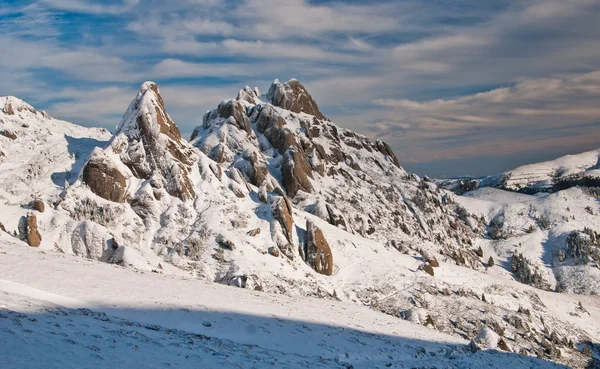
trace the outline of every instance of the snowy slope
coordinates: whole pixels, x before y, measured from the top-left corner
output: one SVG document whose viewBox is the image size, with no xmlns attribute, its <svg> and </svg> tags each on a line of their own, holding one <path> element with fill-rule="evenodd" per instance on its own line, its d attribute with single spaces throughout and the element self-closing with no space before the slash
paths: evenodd
<svg viewBox="0 0 600 369">
<path fill-rule="evenodd" d="M 596 186 L 600 183 L 600 149 L 578 154 L 565 156 L 549 161 L 525 165 L 504 173 L 473 179 L 461 179 L 439 180 L 438 183 L 443 187 L 460 194 L 480 187 L 494 187 L 514 191 L 529 193 L 554 191 L 580 184 L 586 184 L 585 179 Z"/>
<path fill-rule="evenodd" d="M 170 366 L 215 368 L 219 367 L 260 368 L 264 367 L 385 368 L 437 367 L 442 368 L 483 367 L 560 367 L 555 364 L 527 357 L 492 350 L 472 353 L 466 341 L 406 322 L 356 305 L 306 298 L 293 298 L 224 287 L 193 280 L 143 273 L 62 255 L 49 254 L 4 243 L 0 245 L 0 335 L 3 343 L 0 347 L 0 359 L 4 368 L 75 368 L 84 363 L 89 368 L 136 367 L 161 367 Z"/>
</svg>

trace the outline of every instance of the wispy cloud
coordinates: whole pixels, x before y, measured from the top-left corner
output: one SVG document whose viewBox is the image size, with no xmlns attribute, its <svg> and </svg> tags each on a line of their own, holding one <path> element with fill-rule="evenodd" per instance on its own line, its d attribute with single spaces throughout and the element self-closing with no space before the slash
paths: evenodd
<svg viewBox="0 0 600 369">
<path fill-rule="evenodd" d="M 597 0 L 506 0 L 491 2 L 460 0 L 449 2 L 376 0 L 346 2 L 323 0 L 178 0 L 166 2 L 157 0 L 32 0 L 24 4 L 0 8 L 0 49 L 0 76 L 4 93 L 25 97 L 56 115 L 81 123 L 109 125 L 121 114 L 143 80 L 156 79 L 160 84 L 171 113 L 186 130 L 221 99 L 234 96 L 242 85 L 257 85 L 264 90 L 275 77 L 301 79 L 327 115 L 341 125 L 387 140 L 405 161 L 430 162 L 444 157 L 477 158 L 483 150 L 494 155 L 551 147 L 576 148 L 589 143 L 596 134 L 588 123 L 598 119 L 598 75 L 600 68 L 600 7 Z"/>
</svg>

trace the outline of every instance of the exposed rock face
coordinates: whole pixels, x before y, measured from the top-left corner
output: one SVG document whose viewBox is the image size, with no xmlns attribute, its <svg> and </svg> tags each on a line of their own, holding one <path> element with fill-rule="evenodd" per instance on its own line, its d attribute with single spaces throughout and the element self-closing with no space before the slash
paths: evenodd
<svg viewBox="0 0 600 369">
<path fill-rule="evenodd" d="M 472 246 L 471 239 L 476 235 L 478 220 L 467 217 L 458 219 L 446 195 L 431 182 L 409 174 L 402 168 L 389 145 L 339 127 L 325 119 L 306 90 L 298 81 L 293 80 L 287 83 L 274 82 L 267 95 L 268 101 L 261 101 L 260 96 L 248 88 L 243 89 L 235 100 L 227 100 L 205 115 L 202 126 L 196 128 L 193 144 L 219 163 L 226 170 L 238 169 L 247 182 L 258 187 L 258 200 L 268 203 L 269 193 L 284 188 L 286 196 L 300 206 L 341 229 L 385 243 L 393 240 L 405 250 L 417 251 L 421 248 L 414 239 L 430 241 L 438 247 L 432 252 L 442 255 L 462 255 L 461 250 Z M 287 256 L 296 254 L 288 227 L 283 217 L 276 210 L 277 226 L 271 226 L 271 234 L 281 252 Z M 240 196 L 247 193 L 242 187 L 232 185 Z M 482 265 L 468 263 L 465 256 L 465 263 L 476 269 Z M 252 131 L 247 130 L 247 117 Z M 298 249 L 303 255 L 304 244 Z M 466 226 L 467 220 L 475 226 Z M 257 191 L 253 186 L 248 192 Z M 455 261 L 462 263 L 462 256 Z"/>
<path fill-rule="evenodd" d="M 0 222 L 0 230 L 6 233 L 8 233 L 4 225 Z"/>
<path fill-rule="evenodd" d="M 265 163 L 259 159 L 259 156 L 254 152 L 245 156 L 245 158 L 250 164 L 249 168 L 246 172 L 252 184 L 259 187 L 265 182 L 268 177 L 269 173 L 268 169 Z"/>
<path fill-rule="evenodd" d="M 308 193 L 312 192 L 313 187 L 309 179 L 310 177 L 312 180 L 312 171 L 305 158 L 300 152 L 295 149 L 290 149 L 285 154 L 281 169 L 285 188 L 289 195 L 293 197 L 301 190 Z"/>
<path fill-rule="evenodd" d="M 305 261 L 318 273 L 330 276 L 333 272 L 333 256 L 330 248 L 323 234 L 322 230 L 317 227 L 312 221 L 307 220 L 306 229 L 307 227 L 307 237 L 306 244 Z"/>
<path fill-rule="evenodd" d="M 292 209 L 288 201 L 284 197 L 280 196 L 270 196 L 271 208 L 272 212 L 275 219 L 280 223 L 283 230 L 286 238 L 288 242 L 293 243 L 293 239 L 292 235 L 293 225 Z"/>
<path fill-rule="evenodd" d="M 29 246 L 33 247 L 37 247 L 41 244 L 42 238 L 37 228 L 37 220 L 36 216 L 32 214 L 28 214 L 26 218 L 26 240 Z"/>
<path fill-rule="evenodd" d="M 304 113 L 313 115 L 319 119 L 323 120 L 327 119 L 320 111 L 317 104 L 302 84 L 297 79 L 292 79 L 286 83 L 282 83 L 277 80 L 272 84 L 267 94 L 267 98 L 274 105 L 296 113 Z"/>
<path fill-rule="evenodd" d="M 186 201 L 194 199 L 195 193 L 189 177 L 193 164 L 197 158 L 193 150 L 182 138 L 178 128 L 167 113 L 157 85 L 152 82 L 146 82 L 141 87 L 137 97 L 133 100 L 118 127 L 113 140 L 110 145 L 113 151 L 120 156 L 121 161 L 129 168 L 135 177 L 142 179 L 153 179 L 154 187 L 164 187 L 168 194 Z"/>
<path fill-rule="evenodd" d="M 383 154 L 389 157 L 394 164 L 395 165 L 400 169 L 400 165 L 397 158 L 388 144 L 382 141 L 378 140 L 377 142 L 376 140 L 377 149 Z"/>
<path fill-rule="evenodd" d="M 91 191 L 97 195 L 107 200 L 120 203 L 124 201 L 126 190 L 126 181 L 125 177 L 117 168 L 114 162 L 100 149 L 95 149 L 91 155 L 83 170 L 82 177 L 84 183 L 87 184 Z"/>
<path fill-rule="evenodd" d="M 236 100 L 230 100 L 220 103 L 216 112 L 220 118 L 233 118 L 236 127 L 247 132 L 248 134 L 252 134 L 252 129 L 250 125 L 250 121 L 245 113 L 245 107 L 240 101 Z"/>
<path fill-rule="evenodd" d="M 245 86 L 245 88 L 239 91 L 238 95 L 236 99 L 237 100 L 243 100 L 254 105 L 258 103 L 259 102 L 260 92 L 256 86 L 253 90 L 249 86 Z"/>
</svg>

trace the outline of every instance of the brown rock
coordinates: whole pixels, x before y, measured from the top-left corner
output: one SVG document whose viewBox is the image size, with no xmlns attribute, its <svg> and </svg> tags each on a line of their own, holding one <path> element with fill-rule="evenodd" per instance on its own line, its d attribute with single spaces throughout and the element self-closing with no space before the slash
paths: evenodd
<svg viewBox="0 0 600 369">
<path fill-rule="evenodd" d="M 14 115 L 15 113 L 11 103 L 7 103 L 3 109 L 3 112 L 8 115 Z"/>
<path fill-rule="evenodd" d="M 107 200 L 120 203 L 124 201 L 126 186 L 126 181 L 124 175 L 111 163 L 109 158 L 103 155 L 102 151 L 94 151 L 91 155 L 83 170 L 83 182 L 97 195 Z"/>
<path fill-rule="evenodd" d="M 423 263 L 419 268 L 419 270 L 421 270 L 427 273 L 432 276 L 434 276 L 434 271 L 433 267 L 429 264 L 427 263 Z"/>
<path fill-rule="evenodd" d="M 2 130 L 4 131 L 0 131 L 0 134 L 12 140 L 16 140 L 18 137 L 17 133 L 11 130 Z"/>
<path fill-rule="evenodd" d="M 235 246 L 235 244 L 230 240 L 221 234 L 219 234 L 216 239 L 217 243 L 223 247 L 230 250 L 234 250 Z"/>
<path fill-rule="evenodd" d="M 508 352 L 512 352 L 512 351 L 506 342 L 502 337 L 499 338 L 497 346 L 502 350 Z"/>
<path fill-rule="evenodd" d="M 333 259 L 332 252 L 321 230 L 311 221 L 307 219 L 307 235 L 305 261 L 318 273 L 330 276 L 333 272 Z"/>
<path fill-rule="evenodd" d="M 268 253 L 273 256 L 275 257 L 279 257 L 280 256 L 280 252 L 279 248 L 275 247 L 271 247 L 268 249 Z"/>
<path fill-rule="evenodd" d="M 260 228 L 256 228 L 256 229 L 251 230 L 247 232 L 247 235 L 253 237 L 255 237 L 260 234 L 261 230 Z"/>
<path fill-rule="evenodd" d="M 435 267 L 439 267 L 439 263 L 435 256 L 432 256 L 426 260 L 426 263 L 430 265 L 435 268 Z"/>
<path fill-rule="evenodd" d="M 390 146 L 386 143 L 380 140 L 377 140 L 376 143 L 377 149 L 383 154 L 389 157 L 390 159 L 396 167 L 400 168 L 400 165 L 397 159 Z"/>
<path fill-rule="evenodd" d="M 291 207 L 289 203 L 285 197 L 281 196 L 272 196 L 270 198 L 271 208 L 274 218 L 280 223 L 283 230 L 285 236 L 290 243 L 293 243 L 293 222 L 292 211 Z"/>
<path fill-rule="evenodd" d="M 6 233 L 8 233 L 4 225 L 0 222 L 0 230 Z"/>
<path fill-rule="evenodd" d="M 244 105 L 240 101 L 236 100 L 228 100 L 220 103 L 217 109 L 218 116 L 224 118 L 228 118 L 233 117 L 233 121 L 235 126 L 241 130 L 245 130 L 248 134 L 252 134 L 252 128 L 248 117 L 245 110 Z"/>
<path fill-rule="evenodd" d="M 267 94 L 267 99 L 269 99 L 273 105 L 289 110 L 295 113 L 304 113 L 313 115 L 319 119 L 324 120 L 328 119 L 320 112 L 317 104 L 302 84 L 298 80 L 292 79 L 285 83 L 281 83 L 277 80 L 272 84 Z"/>
<path fill-rule="evenodd" d="M 37 247 L 41 244 L 42 238 L 37 228 L 37 220 L 36 216 L 32 214 L 28 214 L 26 220 L 26 240 L 29 246 L 33 247 Z"/>
<path fill-rule="evenodd" d="M 294 196 L 301 190 L 308 193 L 312 193 L 313 189 L 310 179 L 312 179 L 312 171 L 305 156 L 295 149 L 290 149 L 285 154 L 281 168 L 283 178 L 283 182 L 287 192 L 290 196 Z"/>
<path fill-rule="evenodd" d="M 261 161 L 256 153 L 251 154 L 247 155 L 246 160 L 250 161 L 251 166 L 247 174 L 250 180 L 250 183 L 258 187 L 262 185 L 265 181 L 269 173 L 268 169 L 265 163 Z"/>
<path fill-rule="evenodd" d="M 32 202 L 32 208 L 42 213 L 43 213 L 45 209 L 45 205 L 43 201 L 41 199 L 37 198 Z"/>
</svg>

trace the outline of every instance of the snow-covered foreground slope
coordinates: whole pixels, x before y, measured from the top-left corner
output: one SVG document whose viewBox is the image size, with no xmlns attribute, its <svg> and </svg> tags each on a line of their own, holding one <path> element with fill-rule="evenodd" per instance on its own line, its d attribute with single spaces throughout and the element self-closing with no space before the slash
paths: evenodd
<svg viewBox="0 0 600 369">
<path fill-rule="evenodd" d="M 147 367 L 260 368 L 266 367 L 351 368 L 395 368 L 430 367 L 445 368 L 486 367 L 560 367 L 556 364 L 518 355 L 491 350 L 472 353 L 467 341 L 391 317 L 357 305 L 309 298 L 296 298 L 231 288 L 195 280 L 138 272 L 69 256 L 22 248 L 4 241 L 0 245 L 0 358 L 3 368 L 79 368 Z"/>
</svg>

